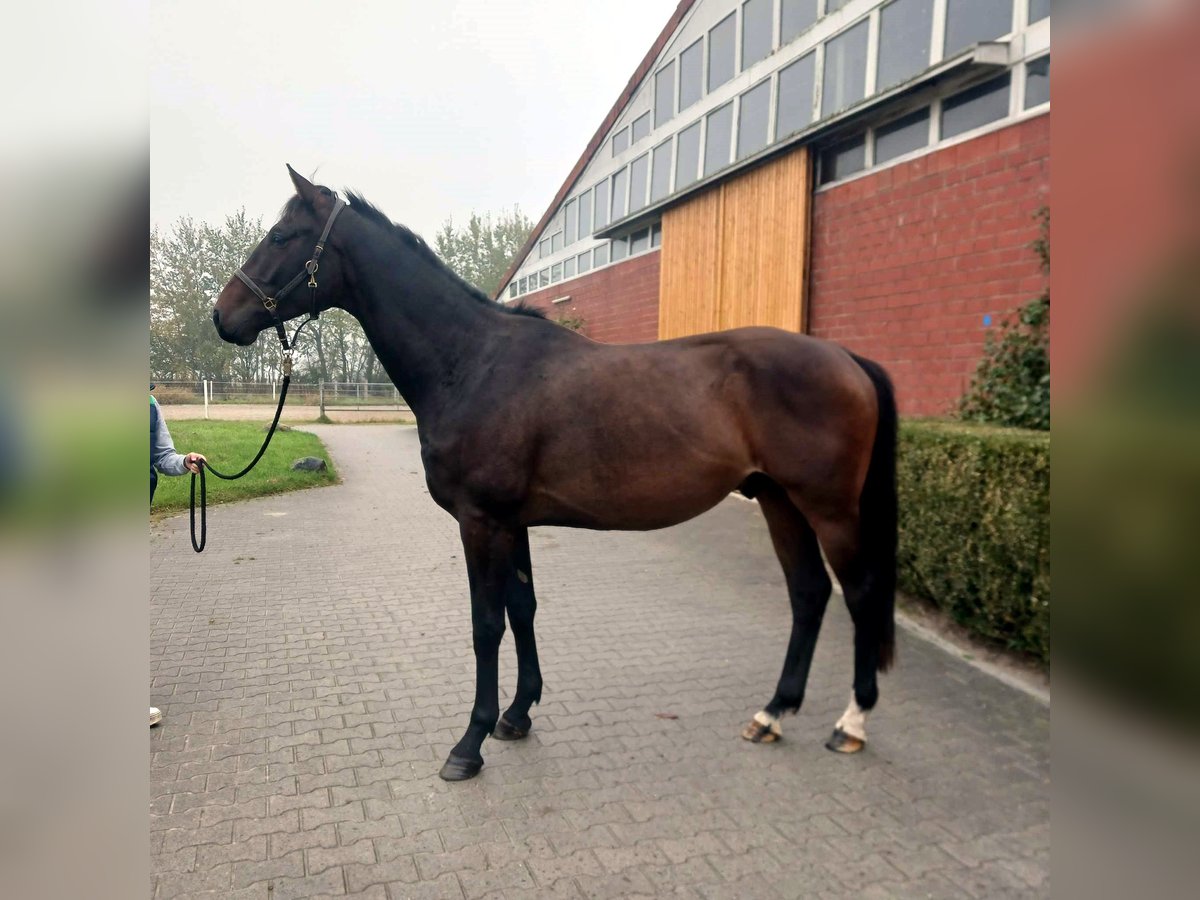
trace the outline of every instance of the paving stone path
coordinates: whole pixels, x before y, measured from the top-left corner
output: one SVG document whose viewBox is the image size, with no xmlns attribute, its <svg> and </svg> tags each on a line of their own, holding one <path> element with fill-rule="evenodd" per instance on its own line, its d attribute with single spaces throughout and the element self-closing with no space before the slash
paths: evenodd
<svg viewBox="0 0 1200 900">
<path fill-rule="evenodd" d="M 438 897 L 1005 897 L 1049 895 L 1049 713 L 1041 705 L 902 630 L 896 670 L 883 678 L 867 751 L 856 757 L 838 757 L 822 747 L 849 694 L 852 668 L 849 616 L 835 596 L 821 635 L 804 710 L 785 721 L 782 743 L 754 746 L 739 739 L 740 728 L 771 695 L 791 628 L 783 581 L 756 505 L 733 499 L 682 527 L 640 535 L 537 528 L 531 538 L 539 605 L 537 629 L 546 689 L 529 738 L 519 743 L 485 742 L 483 774 L 468 783 L 444 784 L 436 771 L 468 720 L 474 672 L 464 565 L 455 523 L 426 494 L 414 428 L 378 425 L 318 427 L 345 481 L 341 485 L 210 509 L 208 550 L 193 554 L 182 516 L 152 527 L 151 702 L 166 714 L 151 739 L 151 896 L 157 898 Z M 501 662 L 502 709 L 515 685 L 515 656 L 507 634 Z"/>
</svg>

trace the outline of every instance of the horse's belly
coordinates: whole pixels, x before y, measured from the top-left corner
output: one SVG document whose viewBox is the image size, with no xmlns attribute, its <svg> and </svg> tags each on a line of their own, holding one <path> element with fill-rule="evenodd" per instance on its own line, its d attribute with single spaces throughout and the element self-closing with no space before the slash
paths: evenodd
<svg viewBox="0 0 1200 900">
<path fill-rule="evenodd" d="M 681 477 L 681 472 L 665 472 L 657 477 L 640 473 L 625 479 L 583 477 L 534 491 L 526 508 L 526 525 L 555 525 L 603 530 L 650 530 L 672 526 L 688 520 L 714 507 L 741 483 L 745 475 L 735 470 L 714 469 L 703 473 L 692 473 L 694 477 Z"/>
</svg>

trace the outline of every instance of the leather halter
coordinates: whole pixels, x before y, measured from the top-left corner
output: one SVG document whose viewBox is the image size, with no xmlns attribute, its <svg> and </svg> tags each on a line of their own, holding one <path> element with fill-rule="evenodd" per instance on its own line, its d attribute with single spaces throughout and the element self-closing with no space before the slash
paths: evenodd
<svg viewBox="0 0 1200 900">
<path fill-rule="evenodd" d="M 235 276 L 247 286 L 260 300 L 274 321 L 274 326 L 283 349 L 286 373 L 290 376 L 291 360 L 291 350 L 282 321 L 277 311 L 278 301 L 286 296 L 307 276 L 311 295 L 311 305 L 308 319 L 302 326 L 318 318 L 316 291 L 318 286 L 316 278 L 319 267 L 319 260 L 335 221 L 340 213 L 347 206 L 346 202 L 338 198 L 325 224 L 322 232 L 315 246 L 312 256 L 305 264 L 303 270 L 280 289 L 270 296 L 261 288 L 240 268 L 235 271 Z"/>
</svg>

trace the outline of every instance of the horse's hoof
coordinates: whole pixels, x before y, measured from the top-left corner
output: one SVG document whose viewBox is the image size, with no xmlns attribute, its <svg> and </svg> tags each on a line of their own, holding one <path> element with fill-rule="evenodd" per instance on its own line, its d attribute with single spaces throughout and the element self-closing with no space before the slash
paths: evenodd
<svg viewBox="0 0 1200 900">
<path fill-rule="evenodd" d="M 775 742 L 780 739 L 780 734 L 768 724 L 764 724 L 756 719 L 752 719 L 744 729 L 741 736 L 745 740 L 756 743 L 770 743 Z"/>
<path fill-rule="evenodd" d="M 529 732 L 529 727 L 522 729 L 513 725 L 502 715 L 498 721 L 492 735 L 496 739 L 504 741 L 514 741 L 522 739 L 528 736 Z"/>
<path fill-rule="evenodd" d="M 477 775 L 483 767 L 483 761 L 457 757 L 450 754 L 438 775 L 445 781 L 453 782 L 469 780 Z"/>
<path fill-rule="evenodd" d="M 831 737 L 825 744 L 826 748 L 834 752 L 845 754 L 853 754 L 862 751 L 865 745 L 864 741 L 848 734 L 841 729 L 835 728 Z"/>
</svg>

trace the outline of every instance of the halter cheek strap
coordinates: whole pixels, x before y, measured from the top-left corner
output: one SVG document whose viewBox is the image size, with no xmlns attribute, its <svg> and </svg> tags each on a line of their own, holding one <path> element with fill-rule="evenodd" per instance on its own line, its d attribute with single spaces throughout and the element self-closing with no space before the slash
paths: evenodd
<svg viewBox="0 0 1200 900">
<path fill-rule="evenodd" d="M 318 285 L 316 277 L 319 267 L 319 261 L 335 221 L 347 204 L 339 198 L 325 223 L 323 230 L 315 246 L 312 256 L 305 264 L 303 270 L 294 277 L 271 297 L 240 268 L 235 271 L 235 276 L 241 281 L 257 296 L 271 316 L 285 356 L 285 363 L 290 370 L 290 346 L 283 323 L 277 312 L 278 301 L 286 296 L 307 276 L 311 295 L 311 303 L 308 320 L 299 327 L 319 317 L 316 293 Z"/>
</svg>

